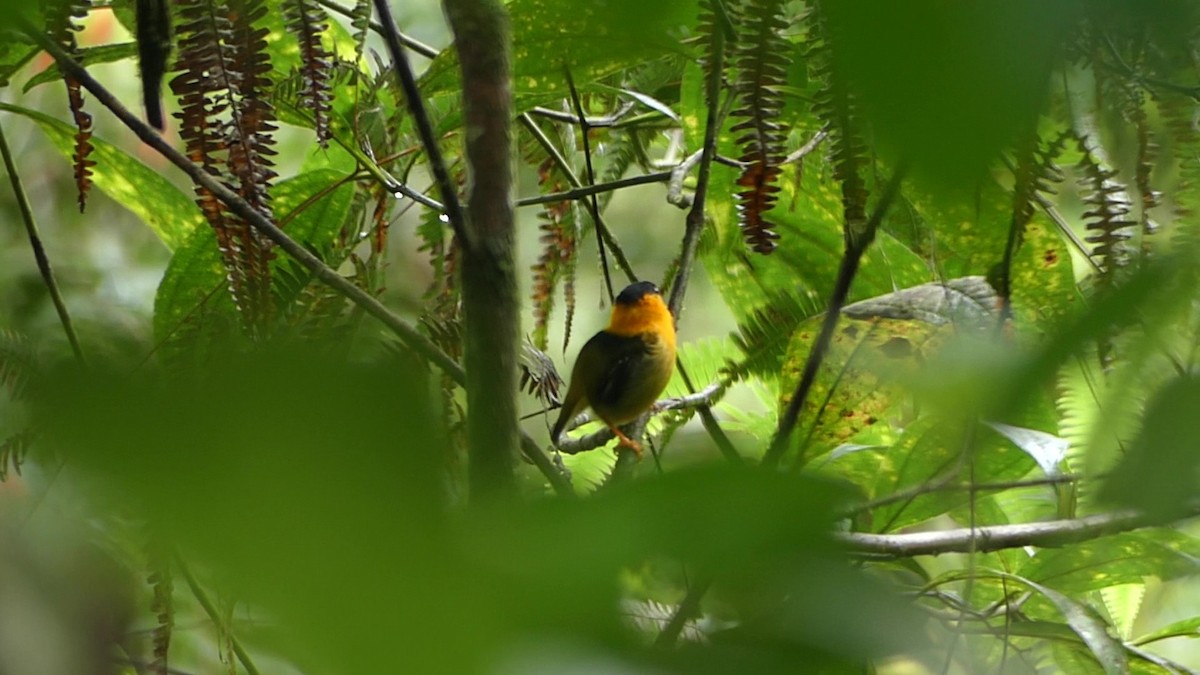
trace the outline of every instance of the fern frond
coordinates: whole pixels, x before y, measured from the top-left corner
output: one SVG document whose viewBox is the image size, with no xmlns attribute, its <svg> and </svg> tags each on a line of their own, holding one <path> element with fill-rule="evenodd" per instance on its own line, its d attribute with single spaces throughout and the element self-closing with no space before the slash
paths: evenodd
<svg viewBox="0 0 1200 675">
<path fill-rule="evenodd" d="M 17 475 L 20 475 L 22 465 L 27 457 L 31 445 L 34 439 L 34 433 L 29 429 L 13 434 L 0 443 L 0 482 L 6 481 L 10 470 Z"/>
<path fill-rule="evenodd" d="M 253 208 L 268 218 L 273 218 L 268 189 L 276 174 L 271 167 L 274 124 L 274 113 L 269 101 L 271 65 L 266 49 L 267 28 L 256 27 L 268 11 L 262 0 L 237 0 L 229 4 L 212 0 L 178 0 L 179 54 L 176 69 L 182 71 L 170 83 L 173 92 L 181 98 L 180 133 L 185 142 L 189 158 L 234 188 Z M 209 190 L 196 186 L 197 202 L 214 231 L 227 273 L 230 291 L 246 328 L 253 334 L 260 334 L 272 315 L 270 273 L 271 248 L 268 240 L 225 208 Z"/>
<path fill-rule="evenodd" d="M 0 328 L 0 385 L 7 389 L 10 397 L 14 399 L 22 399 L 26 387 L 38 367 L 36 351 L 25 335 Z"/>
<path fill-rule="evenodd" d="M 779 236 L 765 216 L 776 202 L 780 188 L 777 184 L 785 155 L 786 132 L 777 121 L 784 106 L 780 88 L 785 84 L 791 46 L 781 32 L 788 26 L 782 17 L 785 3 L 781 0 L 748 0 L 738 11 L 738 38 L 732 49 L 732 60 L 739 73 L 734 88 L 741 104 L 731 113 L 740 120 L 731 128 L 741 149 L 740 160 L 746 165 L 736 183 L 742 190 L 737 194 L 739 224 L 746 240 L 753 250 L 765 254 L 773 251 Z"/>
<path fill-rule="evenodd" d="M 1084 201 L 1088 208 L 1083 217 L 1088 234 L 1085 240 L 1095 245 L 1092 254 L 1100 261 L 1104 281 L 1111 282 L 1119 270 L 1129 266 L 1132 255 L 1128 242 L 1136 230 L 1138 223 L 1129 218 L 1131 203 L 1124 185 L 1117 181 L 1117 170 L 1108 167 L 1097 158 L 1086 138 L 1079 138 L 1078 147 L 1082 154 L 1077 166 L 1081 173 L 1079 183 L 1085 192 Z"/>
<path fill-rule="evenodd" d="M 287 27 L 296 38 L 300 46 L 301 64 L 300 72 L 304 85 L 299 99 L 313 115 L 317 139 L 321 147 L 327 147 L 330 137 L 329 118 L 331 96 L 330 75 L 332 56 L 322 44 L 321 37 L 328 27 L 328 18 L 323 8 L 309 0 L 287 0 L 284 4 L 284 13 Z"/>
<path fill-rule="evenodd" d="M 91 115 L 84 110 L 84 99 L 80 83 L 68 75 L 64 75 L 68 98 L 68 103 L 76 129 L 73 157 L 74 176 L 77 190 L 77 200 L 81 213 L 86 209 L 87 194 L 92 184 L 92 168 L 96 163 L 90 158 L 94 148 L 91 142 L 93 123 Z M 86 17 L 91 4 L 89 0 L 51 0 L 45 9 L 47 36 L 61 46 L 73 57 L 79 58 L 79 50 L 75 35 L 81 28 L 75 22 Z"/>
<path fill-rule="evenodd" d="M 743 353 L 743 358 L 726 364 L 731 384 L 754 375 L 760 375 L 769 377 L 778 375 L 791 338 L 797 327 L 805 320 L 817 315 L 822 310 L 815 302 L 807 301 L 795 294 L 789 293 L 778 293 L 767 298 L 766 303 L 749 313 L 746 319 L 739 323 L 736 332 L 732 334 L 733 341 Z"/>
<path fill-rule="evenodd" d="M 807 57 L 814 74 L 814 79 L 823 83 L 823 88 L 816 98 L 814 110 L 830 129 L 830 141 L 827 145 L 835 179 L 841 184 L 844 233 L 848 244 L 856 240 L 865 230 L 867 221 L 866 210 L 868 193 L 863 173 L 869 163 L 856 101 L 844 76 L 836 66 L 830 42 L 837 37 L 830 34 L 831 27 L 819 5 L 809 16 L 811 42 Z"/>
<path fill-rule="evenodd" d="M 372 11 L 372 0 L 356 0 L 355 5 L 351 12 L 351 19 L 352 35 L 355 45 L 355 61 L 362 59 L 369 30 Z"/>
<path fill-rule="evenodd" d="M 523 342 L 521 352 L 519 356 L 519 364 L 521 372 L 520 387 L 538 398 L 544 406 L 549 407 L 556 405 L 561 401 L 561 391 L 564 383 L 557 371 L 552 360 L 547 354 L 528 342 Z"/>
</svg>

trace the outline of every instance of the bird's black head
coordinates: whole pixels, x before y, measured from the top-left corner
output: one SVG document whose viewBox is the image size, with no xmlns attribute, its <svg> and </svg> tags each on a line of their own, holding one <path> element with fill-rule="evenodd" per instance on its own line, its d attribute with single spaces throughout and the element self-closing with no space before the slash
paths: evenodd
<svg viewBox="0 0 1200 675">
<path fill-rule="evenodd" d="M 645 295 L 660 295 L 661 291 L 654 283 L 647 281 L 641 281 L 632 284 L 623 289 L 616 298 L 615 302 L 619 305 L 632 305 L 638 303 Z"/>
</svg>

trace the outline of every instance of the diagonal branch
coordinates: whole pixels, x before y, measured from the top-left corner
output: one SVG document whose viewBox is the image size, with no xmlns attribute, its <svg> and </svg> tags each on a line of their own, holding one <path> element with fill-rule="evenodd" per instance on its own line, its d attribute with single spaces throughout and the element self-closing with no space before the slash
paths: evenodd
<svg viewBox="0 0 1200 675">
<path fill-rule="evenodd" d="M 1175 518 L 1153 518 L 1137 511 L 1125 510 L 1071 519 L 926 532 L 897 534 L 837 533 L 834 537 L 851 553 L 869 557 L 890 559 L 973 551 L 986 552 L 1029 546 L 1044 547 L 1055 547 L 1117 533 L 1166 524 L 1177 520 L 1200 516 L 1200 503 L 1192 503 Z"/>
<path fill-rule="evenodd" d="M 775 469 L 787 448 L 790 436 L 797 422 L 800 411 L 812 388 L 818 371 L 828 350 L 838 320 L 863 256 L 873 240 L 883 217 L 898 194 L 900 184 L 907 171 L 907 165 L 903 164 L 896 169 L 886 186 L 878 204 L 860 233 L 847 232 L 846 247 L 839 272 L 821 330 L 807 358 L 800 381 L 780 421 L 775 435 L 762 460 L 762 466 Z"/>
<path fill-rule="evenodd" d="M 375 0 L 375 7 L 384 31 L 384 36 L 399 80 L 423 146 L 429 161 L 429 165 L 445 207 L 445 213 L 455 233 L 467 247 L 473 244 L 465 225 L 465 216 L 459 203 L 456 184 L 451 178 L 434 133 L 433 127 L 426 110 L 387 0 Z"/>
</svg>

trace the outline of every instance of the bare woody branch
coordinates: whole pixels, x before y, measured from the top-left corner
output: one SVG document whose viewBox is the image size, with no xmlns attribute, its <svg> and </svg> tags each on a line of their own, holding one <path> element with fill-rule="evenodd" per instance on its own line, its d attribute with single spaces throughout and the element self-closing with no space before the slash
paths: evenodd
<svg viewBox="0 0 1200 675">
<path fill-rule="evenodd" d="M 1125 510 L 1071 519 L 937 531 L 895 534 L 841 533 L 834 536 L 850 553 L 868 557 L 890 559 L 951 553 L 986 552 L 1029 546 L 1040 547 L 1056 547 L 1117 533 L 1166 524 L 1175 520 L 1200 516 L 1200 501 L 1182 509 L 1177 518 L 1154 518 L 1134 510 Z"/>
</svg>

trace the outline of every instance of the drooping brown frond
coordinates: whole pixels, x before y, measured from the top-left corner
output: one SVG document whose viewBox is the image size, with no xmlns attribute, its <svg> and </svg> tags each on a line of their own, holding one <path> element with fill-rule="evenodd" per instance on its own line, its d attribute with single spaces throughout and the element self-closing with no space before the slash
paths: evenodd
<svg viewBox="0 0 1200 675">
<path fill-rule="evenodd" d="M 548 324 L 554 305 L 554 295 L 560 283 L 564 286 L 566 301 L 565 327 L 563 345 L 564 351 L 569 341 L 575 305 L 574 283 L 579 244 L 584 234 L 579 204 L 570 200 L 544 204 L 538 214 L 541 250 L 538 260 L 531 267 L 533 274 L 531 297 L 535 322 L 532 339 L 535 348 L 545 351 L 548 344 Z M 518 136 L 518 149 L 524 161 L 536 167 L 539 190 L 542 194 L 551 194 L 565 190 L 570 186 L 566 176 L 531 133 L 525 131 Z M 575 157 L 575 134 L 572 127 L 563 127 L 556 131 L 565 157 Z M 614 164 L 623 164 L 628 168 L 627 157 L 619 150 L 613 149 L 614 155 L 605 157 L 609 162 L 601 173 L 601 180 L 605 180 Z"/>
<path fill-rule="evenodd" d="M 269 30 L 258 26 L 268 11 L 264 0 L 235 0 L 229 4 L 232 15 L 232 72 L 239 76 L 232 79 L 233 113 L 225 128 L 229 149 L 227 167 L 237 183 L 237 192 L 257 211 L 269 219 L 274 219 L 268 189 L 276 175 L 270 158 L 275 155 L 272 133 L 276 129 L 274 111 L 269 101 L 271 67 L 266 40 Z M 242 242 L 243 264 L 247 272 L 247 285 L 253 308 L 253 325 L 262 325 L 271 314 L 270 261 L 272 257 L 271 241 L 238 218 L 235 229 Z"/>
<path fill-rule="evenodd" d="M 188 157 L 214 176 L 220 178 L 266 218 L 273 218 L 267 187 L 276 174 L 271 167 L 275 115 L 268 99 L 270 64 L 266 49 L 267 28 L 256 27 L 268 10 L 262 0 L 236 0 L 228 3 L 215 0 L 177 0 L 179 20 L 179 55 L 176 69 L 183 71 L 171 80 L 171 90 L 180 97 L 180 135 L 185 141 Z M 269 242 L 219 202 L 211 192 L 197 185 L 197 201 L 216 234 L 230 284 L 230 291 L 248 331 L 258 334 L 272 314 L 269 263 L 271 256 Z"/>
<path fill-rule="evenodd" d="M 1095 245 L 1092 254 L 1099 261 L 1104 279 L 1111 281 L 1118 271 L 1129 264 L 1131 256 L 1128 240 L 1133 236 L 1138 224 L 1129 217 L 1131 205 L 1125 186 L 1116 180 L 1117 171 L 1106 166 L 1096 157 L 1085 137 L 1077 141 L 1082 156 L 1077 165 L 1081 175 L 1079 182 L 1085 194 L 1084 199 L 1088 209 L 1083 216 L 1088 233 L 1086 241 Z"/>
<path fill-rule="evenodd" d="M 748 244 L 757 252 L 767 254 L 774 250 L 778 236 L 765 214 L 775 205 L 780 188 L 777 184 L 785 151 L 786 132 L 777 121 L 784 106 L 779 88 L 785 84 L 791 46 L 781 32 L 788 26 L 782 17 L 783 0 L 747 0 L 738 11 L 738 40 L 733 44 L 732 61 L 738 72 L 734 89 L 740 102 L 732 114 L 740 120 L 731 129 L 741 150 L 740 160 L 746 165 L 736 182 L 741 189 L 737 196 L 739 224 Z"/>
<path fill-rule="evenodd" d="M 546 350 L 548 341 L 548 323 L 553 305 L 554 291 L 564 270 L 571 265 L 576 256 L 577 240 L 576 228 L 572 226 L 572 210 L 574 206 L 568 201 L 547 204 L 538 214 L 540 235 L 539 239 L 543 250 L 533 267 L 533 286 L 531 294 L 535 323 L 532 340 L 539 350 Z M 557 181 L 548 181 L 548 191 L 560 191 L 564 185 Z"/>
<path fill-rule="evenodd" d="M 85 211 L 87 195 L 92 183 L 92 168 L 96 163 L 90 158 L 94 148 L 91 142 L 93 123 L 91 115 L 83 109 L 84 101 L 81 84 L 70 76 L 64 76 L 68 97 L 68 104 L 76 127 L 75 144 L 73 155 L 74 174 L 80 211 Z M 46 30 L 49 38 L 64 48 L 74 57 L 78 58 L 79 52 L 74 34 L 82 29 L 76 24 L 76 20 L 86 17 L 91 0 L 53 0 L 45 4 Z"/>
<path fill-rule="evenodd" d="M 323 9 L 311 0 L 287 0 L 283 7 L 288 28 L 296 38 L 300 47 L 301 65 L 300 70 L 304 85 L 301 94 L 301 101 L 313 114 L 316 136 L 321 147 L 326 147 L 330 138 L 329 117 L 331 95 L 330 76 L 332 57 L 322 44 L 321 37 L 328 27 L 328 18 Z"/>
<path fill-rule="evenodd" d="M 868 163 L 865 145 L 855 99 L 833 56 L 831 42 L 837 40 L 819 6 L 809 16 L 810 35 L 808 59 L 816 79 L 824 84 L 814 104 L 815 111 L 830 127 L 830 157 L 835 178 L 841 185 L 843 209 L 843 227 L 848 244 L 858 237 L 866 228 L 867 187 L 862 173 Z"/>
</svg>

